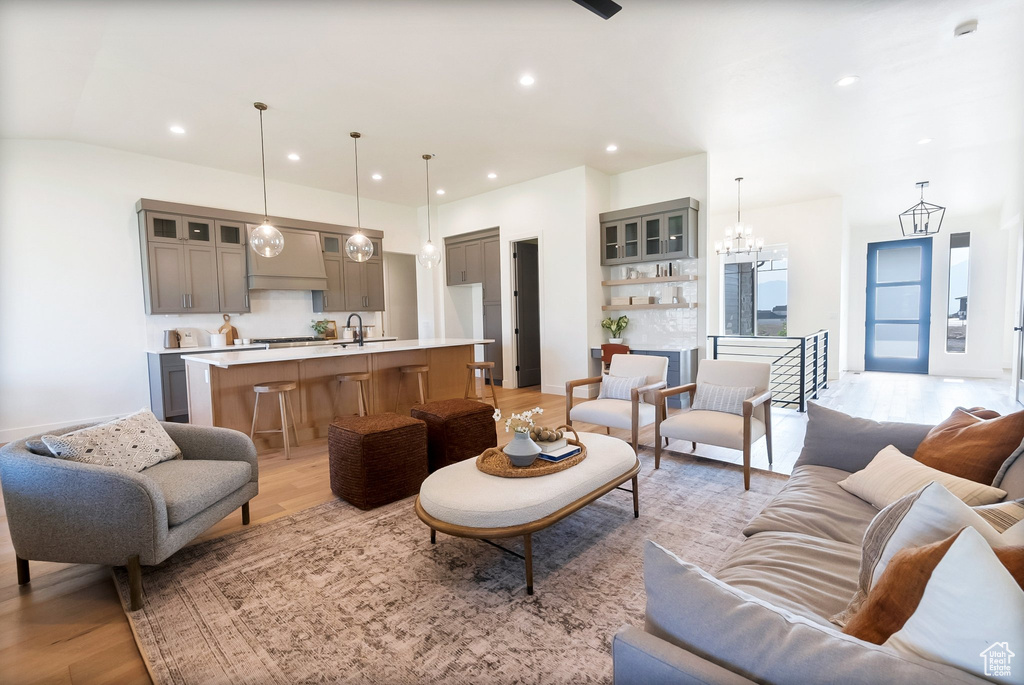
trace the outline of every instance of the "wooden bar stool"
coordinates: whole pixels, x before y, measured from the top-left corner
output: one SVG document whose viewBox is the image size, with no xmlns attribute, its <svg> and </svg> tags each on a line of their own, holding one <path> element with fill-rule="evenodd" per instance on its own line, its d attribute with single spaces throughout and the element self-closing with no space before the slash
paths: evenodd
<svg viewBox="0 0 1024 685">
<path fill-rule="evenodd" d="M 291 415 L 292 428 L 295 432 L 295 446 L 299 445 L 298 433 L 289 392 L 297 388 L 297 383 L 293 381 L 276 381 L 253 385 L 253 389 L 256 394 L 252 427 L 249 439 L 253 439 L 256 434 L 263 433 L 282 433 L 286 459 L 290 459 L 290 448 L 287 427 L 286 412 Z M 274 429 L 257 431 L 258 410 L 261 394 L 277 393 L 280 407 L 281 423 L 281 430 Z"/>
<path fill-rule="evenodd" d="M 473 362 L 467 363 L 467 381 L 464 395 L 464 399 L 483 400 L 483 396 L 478 396 L 476 390 L 476 371 L 481 370 L 481 380 L 489 379 L 490 383 L 493 408 L 498 409 L 495 386 L 493 378 L 494 361 L 483 361 L 481 362 Z"/>
<path fill-rule="evenodd" d="M 362 417 L 368 414 L 368 405 L 365 388 L 365 383 L 370 381 L 372 375 L 366 371 L 361 373 L 351 373 L 339 374 L 335 377 L 338 382 L 335 399 L 335 408 L 339 407 L 341 396 L 341 391 L 344 384 L 348 382 L 353 382 L 357 384 L 358 416 Z"/>
<path fill-rule="evenodd" d="M 423 405 L 426 401 L 425 379 L 430 367 L 426 365 L 412 365 L 399 367 L 400 375 L 396 399 L 395 410 L 397 413 L 401 397 L 402 386 L 406 375 L 412 374 L 416 374 L 417 378 L 418 394 L 418 403 Z"/>
</svg>

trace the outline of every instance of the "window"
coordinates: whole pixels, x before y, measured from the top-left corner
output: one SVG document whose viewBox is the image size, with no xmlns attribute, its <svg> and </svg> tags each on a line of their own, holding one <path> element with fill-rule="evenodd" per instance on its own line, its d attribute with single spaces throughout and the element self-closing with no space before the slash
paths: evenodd
<svg viewBox="0 0 1024 685">
<path fill-rule="evenodd" d="M 970 233 L 956 233 L 950 235 L 950 242 L 946 339 L 946 353 L 966 353 L 966 348 L 968 313 L 970 238 Z"/>
<path fill-rule="evenodd" d="M 771 246 L 761 251 L 756 262 L 741 254 L 723 266 L 723 295 L 724 335 L 788 336 L 788 250 L 786 246 Z"/>
</svg>

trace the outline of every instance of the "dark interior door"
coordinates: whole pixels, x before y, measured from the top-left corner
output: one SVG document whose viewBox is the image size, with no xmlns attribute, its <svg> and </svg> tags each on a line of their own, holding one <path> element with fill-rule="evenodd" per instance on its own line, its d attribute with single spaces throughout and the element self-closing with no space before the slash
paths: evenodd
<svg viewBox="0 0 1024 685">
<path fill-rule="evenodd" d="M 514 256 L 516 283 L 514 295 L 516 309 L 517 387 L 535 386 L 541 384 L 541 369 L 539 309 L 538 258 L 538 247 L 536 243 L 520 242 L 514 244 Z"/>
</svg>

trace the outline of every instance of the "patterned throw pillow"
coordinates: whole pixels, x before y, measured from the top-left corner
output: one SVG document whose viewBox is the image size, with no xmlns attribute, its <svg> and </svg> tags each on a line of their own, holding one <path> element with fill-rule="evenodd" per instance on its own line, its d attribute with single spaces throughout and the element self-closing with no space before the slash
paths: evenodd
<svg viewBox="0 0 1024 685">
<path fill-rule="evenodd" d="M 987 505 L 973 507 L 974 511 L 978 514 L 998 532 L 1002 533 L 1024 520 L 1024 499 L 1008 501 Z"/>
<path fill-rule="evenodd" d="M 646 384 L 646 376 L 630 377 L 625 377 L 613 376 L 609 374 L 604 376 L 602 380 L 600 393 L 598 399 L 615 399 L 631 401 L 631 390 L 642 386 Z"/>
<path fill-rule="evenodd" d="M 705 410 L 743 415 L 743 402 L 752 396 L 754 391 L 754 386 L 741 387 L 727 386 L 720 386 L 708 383 L 698 383 L 692 410 Z"/>
<path fill-rule="evenodd" d="M 138 472 L 163 461 L 182 458 L 181 451 L 166 432 L 151 411 L 144 409 L 136 413 L 110 422 L 78 430 L 61 436 L 43 435 L 42 440 L 56 458 L 111 467 L 121 470 Z"/>
</svg>

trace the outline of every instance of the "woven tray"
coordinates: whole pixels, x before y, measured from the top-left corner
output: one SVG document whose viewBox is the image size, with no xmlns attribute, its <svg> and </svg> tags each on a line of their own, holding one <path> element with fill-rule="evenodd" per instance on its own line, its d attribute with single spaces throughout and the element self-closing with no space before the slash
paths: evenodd
<svg viewBox="0 0 1024 685">
<path fill-rule="evenodd" d="M 556 463 L 546 461 L 538 457 L 529 467 L 517 467 L 512 465 L 508 457 L 500 448 L 489 448 L 477 457 L 476 463 L 478 470 L 491 475 L 509 478 L 516 478 L 533 477 L 546 475 L 567 469 L 583 461 L 587 455 L 587 448 L 579 440 L 578 433 L 572 428 L 568 426 L 559 426 L 572 431 L 576 437 L 567 439 L 568 444 L 579 446 L 582 451 L 578 454 Z"/>
</svg>

